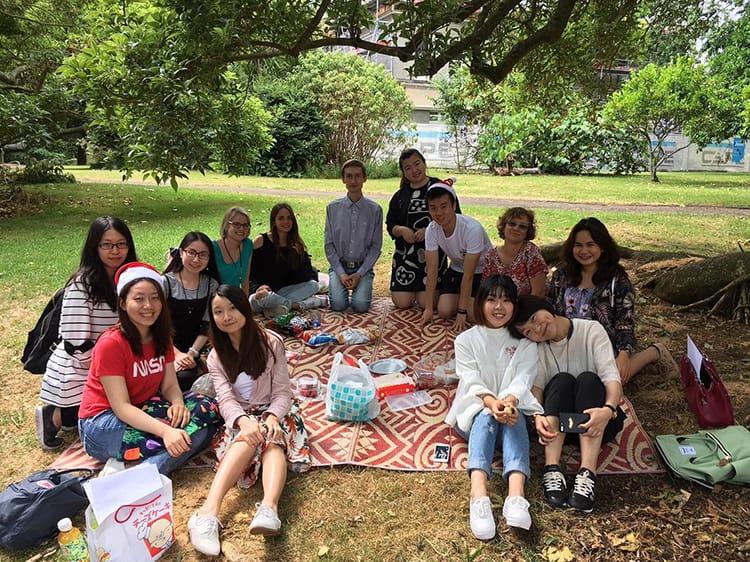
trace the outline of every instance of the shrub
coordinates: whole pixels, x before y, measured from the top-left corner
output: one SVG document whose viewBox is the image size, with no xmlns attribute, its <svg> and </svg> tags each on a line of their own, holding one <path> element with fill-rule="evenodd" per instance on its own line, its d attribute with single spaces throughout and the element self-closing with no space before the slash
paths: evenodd
<svg viewBox="0 0 750 562">
<path fill-rule="evenodd" d="M 23 168 L 19 168 L 17 183 L 31 184 L 52 183 L 75 183 L 76 179 L 73 175 L 64 171 L 63 164 L 60 160 L 45 159 L 41 160 L 30 159 Z"/>
</svg>

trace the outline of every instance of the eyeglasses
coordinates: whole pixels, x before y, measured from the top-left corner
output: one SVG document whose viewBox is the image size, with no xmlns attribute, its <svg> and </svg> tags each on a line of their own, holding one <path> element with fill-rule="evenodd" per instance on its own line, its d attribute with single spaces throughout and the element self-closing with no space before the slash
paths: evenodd
<svg viewBox="0 0 750 562">
<path fill-rule="evenodd" d="M 182 250 L 189 258 L 193 259 L 197 258 L 202 261 L 208 260 L 210 257 L 210 253 L 206 251 L 198 252 L 192 249 L 184 249 Z"/>
<path fill-rule="evenodd" d="M 242 230 L 251 228 L 249 223 L 243 223 L 232 221 L 228 221 L 228 224 L 232 226 L 237 229 L 242 229 Z"/>
<path fill-rule="evenodd" d="M 107 242 L 103 242 L 98 244 L 99 249 L 106 251 L 110 251 L 115 248 L 120 249 L 126 249 L 130 247 L 127 241 L 121 241 L 116 243 Z"/>
<path fill-rule="evenodd" d="M 527 223 L 520 223 L 513 221 L 509 221 L 506 226 L 510 226 L 512 228 L 518 228 L 524 230 L 528 230 L 528 229 L 530 225 Z"/>
</svg>

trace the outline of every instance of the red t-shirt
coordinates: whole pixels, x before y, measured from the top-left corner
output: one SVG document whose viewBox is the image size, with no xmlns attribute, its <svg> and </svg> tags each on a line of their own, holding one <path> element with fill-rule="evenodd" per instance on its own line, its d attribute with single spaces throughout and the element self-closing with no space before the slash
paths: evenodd
<svg viewBox="0 0 750 562">
<path fill-rule="evenodd" d="M 93 350 L 88 378 L 85 386 L 79 411 L 79 418 L 92 417 L 111 407 L 101 381 L 102 376 L 117 376 L 125 378 L 130 401 L 134 405 L 140 405 L 156 394 L 164 377 L 166 364 L 174 362 L 174 348 L 170 345 L 166 354 L 156 357 L 153 343 L 144 344 L 141 357 L 134 355 L 127 340 L 118 328 L 104 332 L 98 340 Z"/>
</svg>

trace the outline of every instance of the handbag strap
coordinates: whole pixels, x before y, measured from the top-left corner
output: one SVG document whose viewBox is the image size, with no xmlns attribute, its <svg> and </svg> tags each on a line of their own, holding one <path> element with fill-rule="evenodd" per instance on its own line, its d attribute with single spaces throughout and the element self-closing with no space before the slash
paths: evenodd
<svg viewBox="0 0 750 562">
<path fill-rule="evenodd" d="M 700 456 L 697 455 L 689 461 L 693 464 L 700 463 L 716 455 L 720 451 L 724 455 L 719 457 L 718 466 L 722 467 L 731 462 L 732 460 L 732 455 L 716 437 L 710 433 L 706 432 L 707 433 L 700 433 L 687 436 L 678 437 L 677 441 L 680 445 L 691 440 L 695 440 L 703 442 L 713 446 L 714 449 L 705 454 Z"/>
</svg>

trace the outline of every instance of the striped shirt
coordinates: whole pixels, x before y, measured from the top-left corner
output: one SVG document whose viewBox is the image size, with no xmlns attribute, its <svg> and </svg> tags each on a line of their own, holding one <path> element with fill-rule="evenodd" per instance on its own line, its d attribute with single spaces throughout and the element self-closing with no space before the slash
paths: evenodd
<svg viewBox="0 0 750 562">
<path fill-rule="evenodd" d="M 76 278 L 66 288 L 63 300 L 60 323 L 59 337 L 77 347 L 88 340 L 96 341 L 99 336 L 118 321 L 117 311 L 111 309 L 107 302 L 93 303 L 87 300 L 88 296 L 82 283 Z M 84 352 L 76 352 L 72 356 L 67 353 L 61 342 L 53 352 L 48 362 L 41 386 L 40 398 L 43 402 L 60 407 L 79 406 L 88 373 L 92 350 Z"/>
</svg>

